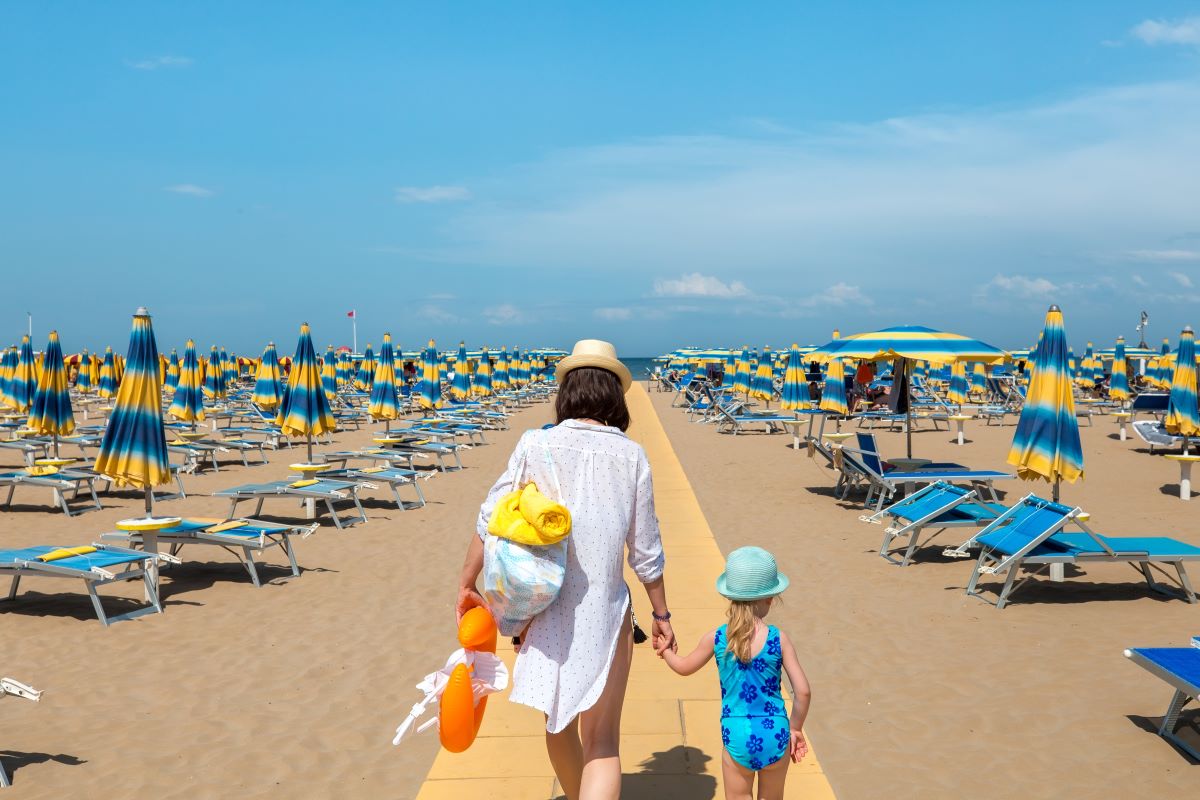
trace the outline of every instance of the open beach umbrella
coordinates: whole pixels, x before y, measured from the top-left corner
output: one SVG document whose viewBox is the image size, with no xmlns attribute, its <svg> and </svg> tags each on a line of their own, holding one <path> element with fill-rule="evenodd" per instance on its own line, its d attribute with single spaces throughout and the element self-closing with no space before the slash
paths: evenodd
<svg viewBox="0 0 1200 800">
<path fill-rule="evenodd" d="M 1066 339 L 1062 313 L 1057 305 L 1051 305 L 1046 316 L 1042 340 L 1037 349 L 1037 357 L 1033 363 L 1029 387 L 1007 459 L 1008 463 L 1017 468 L 1018 476 L 1026 480 L 1043 479 L 1053 483 L 1053 501 L 1059 500 L 1059 485 L 1062 480 L 1072 483 L 1083 476 L 1084 463 L 1068 365 Z"/>
<path fill-rule="evenodd" d="M 743 348 L 737 362 L 735 373 L 733 379 L 732 392 L 739 393 L 749 396 L 751 389 L 751 378 L 750 355 L 749 350 L 743 346 Z"/>
<path fill-rule="evenodd" d="M 773 371 L 770 347 L 764 347 L 762 354 L 758 361 L 752 382 L 751 397 L 764 401 L 769 405 L 774 396 L 773 379 Z"/>
<path fill-rule="evenodd" d="M 423 409 L 436 409 L 442 405 L 440 376 L 438 355 L 434 340 L 431 339 L 422 354 L 421 361 L 421 373 L 415 392 L 418 403 Z"/>
<path fill-rule="evenodd" d="M 101 367 L 97 394 L 102 398 L 109 399 L 116 395 L 118 386 L 116 360 L 111 347 L 107 346 Z"/>
<path fill-rule="evenodd" d="M 153 487 L 170 483 L 173 479 L 168 460 L 161 401 L 161 387 L 158 380 L 158 354 L 150 316 L 143 306 L 134 314 L 125 374 L 118 390 L 114 409 L 107 424 L 94 467 L 96 472 L 109 477 L 119 487 L 129 486 L 144 491 L 146 515 L 150 516 L 153 510 Z M 145 548 L 153 553 L 157 547 L 157 540 L 147 532 Z"/>
<path fill-rule="evenodd" d="M 489 354 L 486 346 L 482 351 L 475 374 L 472 389 L 472 394 L 478 396 L 485 397 L 492 395 L 492 371 L 489 359 Z"/>
<path fill-rule="evenodd" d="M 28 425 L 40 435 L 52 437 L 54 459 L 59 457 L 58 437 L 71 434 L 76 429 L 60 342 L 56 331 L 51 331 L 44 357 L 44 366 L 33 399 Z"/>
<path fill-rule="evenodd" d="M 1123 337 L 1118 337 L 1113 358 L 1112 375 L 1109 392 L 1110 398 L 1114 400 L 1125 401 L 1129 399 L 1131 395 L 1128 381 L 1126 355 L 1125 341 Z"/>
<path fill-rule="evenodd" d="M 321 383 L 325 394 L 328 399 L 333 399 L 337 393 L 337 378 L 336 355 L 332 345 L 328 345 L 320 366 L 321 374 Z"/>
<path fill-rule="evenodd" d="M 951 363 L 951 377 L 947 397 L 949 402 L 961 407 L 968 399 L 969 389 L 965 362 L 958 361 Z"/>
<path fill-rule="evenodd" d="M 269 342 L 259 362 L 252 398 L 252 402 L 265 410 L 273 410 L 279 405 L 282 399 L 282 385 L 276 347 L 274 342 Z"/>
<path fill-rule="evenodd" d="M 787 364 L 784 376 L 780 405 L 783 410 L 795 410 L 807 408 L 810 402 L 803 359 L 798 345 L 793 344 L 787 356 Z"/>
<path fill-rule="evenodd" d="M 390 421 L 398 418 L 399 413 L 394 362 L 390 333 L 384 333 L 379 359 L 373 376 L 368 407 L 368 412 L 373 419 L 385 421 L 385 431 L 390 429 Z"/>
<path fill-rule="evenodd" d="M 282 403 L 277 418 L 284 436 L 305 437 L 307 463 L 312 463 L 312 438 L 336 430 L 336 422 L 329 405 L 328 399 L 322 386 L 308 323 L 302 323 L 288 384 L 288 389 Z"/>
<path fill-rule="evenodd" d="M 1185 438 L 1183 451 L 1187 452 L 1190 437 L 1200 436 L 1200 409 L 1198 409 L 1196 359 L 1193 329 L 1189 326 L 1182 330 L 1175 360 L 1174 371 L 1169 396 L 1167 413 L 1163 421 L 1168 432 Z"/>
<path fill-rule="evenodd" d="M 460 341 L 460 345 L 454 367 L 455 375 L 450 389 L 453 399 L 461 401 L 466 400 L 471 395 L 470 373 L 465 342 Z"/>
<path fill-rule="evenodd" d="M 503 347 L 496 359 L 493 371 L 492 380 L 492 386 L 495 391 L 500 391 L 509 388 L 510 383 L 509 372 L 509 363 L 507 347 Z"/>
<path fill-rule="evenodd" d="M 200 362 L 197 356 L 194 340 L 188 339 L 186 345 L 172 401 L 167 412 L 180 422 L 190 423 L 194 429 L 196 423 L 205 419 Z"/>
<path fill-rule="evenodd" d="M 28 412 L 32 406 L 38 383 L 36 365 L 33 351 L 29 335 L 24 335 L 20 347 L 15 370 L 12 377 L 9 390 L 14 408 L 20 412 Z"/>
</svg>

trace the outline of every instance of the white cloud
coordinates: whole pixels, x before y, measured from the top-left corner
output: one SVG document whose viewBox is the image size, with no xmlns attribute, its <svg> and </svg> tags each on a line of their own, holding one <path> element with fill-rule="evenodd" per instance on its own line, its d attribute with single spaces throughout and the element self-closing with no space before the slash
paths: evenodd
<svg viewBox="0 0 1200 800">
<path fill-rule="evenodd" d="M 450 301 L 456 299 L 456 295 L 449 293 L 441 292 L 439 293 L 433 293 L 427 296 L 429 300 L 442 301 Z"/>
<path fill-rule="evenodd" d="M 1190 289 L 1194 287 L 1192 279 L 1187 275 L 1180 272 L 1171 271 L 1166 274 L 1173 279 L 1178 285 L 1184 288 Z"/>
<path fill-rule="evenodd" d="M 1200 17 L 1190 17 L 1176 21 L 1156 20 L 1145 20 L 1134 27 L 1131 31 L 1132 35 L 1144 43 L 1151 46 L 1161 45 L 1187 45 L 1200 46 Z"/>
<path fill-rule="evenodd" d="M 491 325 L 515 325 L 525 322 L 525 315 L 519 308 L 511 304 L 501 304 L 499 305 L 486 308 L 481 312 L 483 316 Z"/>
<path fill-rule="evenodd" d="M 985 296 L 994 291 L 1002 292 L 1022 298 L 1037 299 L 1045 299 L 1061 291 L 1060 287 L 1044 277 L 1031 277 L 1019 275 L 1008 276 L 1004 275 L 998 275 L 982 287 L 980 294 Z"/>
<path fill-rule="evenodd" d="M 683 274 L 677 279 L 662 279 L 654 281 L 654 294 L 658 296 L 671 297 L 701 297 L 726 298 L 747 296 L 751 293 L 741 281 L 726 283 L 715 277 L 697 273 Z"/>
<path fill-rule="evenodd" d="M 625 307 L 606 307 L 604 308 L 598 308 L 593 311 L 593 315 L 600 319 L 608 321 L 623 321 L 631 319 L 633 315 L 632 309 Z"/>
<path fill-rule="evenodd" d="M 164 187 L 164 191 L 185 195 L 204 198 L 213 196 L 215 191 L 204 187 L 193 184 L 186 183 Z"/>
<path fill-rule="evenodd" d="M 404 204 L 420 203 L 425 204 L 443 203 L 468 200 L 471 196 L 471 192 L 463 186 L 434 185 L 425 187 L 411 186 L 396 187 L 394 191 L 395 201 Z"/>
<path fill-rule="evenodd" d="M 425 304 L 418 309 L 417 315 L 423 319 L 437 323 L 458 323 L 463 320 L 457 315 L 436 304 Z"/>
<path fill-rule="evenodd" d="M 1163 262 L 1200 261 L 1200 251 L 1180 249 L 1163 249 L 1159 250 L 1133 250 L 1127 252 L 1127 256 L 1133 260 L 1151 262 Z"/>
<path fill-rule="evenodd" d="M 847 284 L 843 282 L 839 282 L 824 290 L 819 296 L 819 300 L 825 304 L 834 306 L 859 305 L 870 305 L 874 302 L 865 295 L 858 286 Z"/>
<path fill-rule="evenodd" d="M 166 55 L 137 60 L 126 60 L 125 65 L 133 69 L 151 71 L 161 69 L 184 68 L 189 67 L 195 62 L 190 57 Z"/>
</svg>

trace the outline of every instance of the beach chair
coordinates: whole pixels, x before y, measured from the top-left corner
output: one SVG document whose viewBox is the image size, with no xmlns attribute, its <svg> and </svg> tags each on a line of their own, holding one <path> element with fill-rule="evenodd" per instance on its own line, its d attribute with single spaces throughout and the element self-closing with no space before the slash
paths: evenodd
<svg viewBox="0 0 1200 800">
<path fill-rule="evenodd" d="M 95 490 L 95 476 L 79 471 L 61 470 L 47 475 L 32 475 L 19 471 L 6 472 L 0 473 L 0 488 L 7 486 L 8 492 L 4 506 L 6 510 L 11 508 L 15 490 L 19 487 L 34 487 L 50 490 L 53 503 L 61 509 L 66 516 L 70 517 L 80 513 L 101 510 L 102 507 Z M 80 493 L 85 490 L 90 498 L 90 503 L 81 507 L 72 508 L 70 503 L 80 498 Z"/>
<path fill-rule="evenodd" d="M 66 548 L 55 546 L 42 546 L 0 550 L 0 575 L 11 576 L 12 580 L 7 597 L 0 599 L 14 601 L 22 577 L 57 578 L 83 580 L 97 617 L 103 626 L 151 613 L 161 613 L 161 608 L 153 575 L 153 565 L 159 561 L 178 563 L 178 559 L 168 554 L 151 554 L 126 548 L 95 543 L 89 546 Z M 143 581 L 149 604 L 113 617 L 107 616 L 96 591 L 97 587 L 120 581 L 139 579 Z"/>
<path fill-rule="evenodd" d="M 0 679 L 0 699 L 11 695 L 36 702 L 40 700 L 42 692 L 12 678 L 4 677 Z M 0 788 L 11 787 L 11 780 L 0 761 Z"/>
<path fill-rule="evenodd" d="M 917 548 L 926 545 L 942 531 L 956 527 L 981 527 L 995 520 L 1007 509 L 1002 504 L 978 501 L 975 491 L 940 481 L 924 487 L 908 497 L 873 514 L 860 516 L 860 520 L 874 524 L 890 517 L 890 522 L 885 530 L 879 554 L 883 559 L 900 566 L 908 566 Z M 897 560 L 892 546 L 895 539 L 908 536 L 908 542 L 901 559 Z M 924 528 L 937 528 L 925 542 L 920 542 L 920 534 Z"/>
<path fill-rule="evenodd" d="M 1124 651 L 1124 655 L 1131 661 L 1167 683 L 1174 691 L 1157 733 L 1194 759 L 1200 760 L 1200 751 L 1178 735 L 1176 729 L 1179 715 L 1188 703 L 1200 699 L 1200 645 L 1191 647 L 1173 648 L 1132 648 Z"/>
<path fill-rule="evenodd" d="M 1150 414 L 1160 419 L 1167 413 L 1169 401 L 1169 394 L 1158 392 L 1143 392 L 1134 398 L 1128 409 L 1133 415 L 1134 420 L 1138 413 Z"/>
<path fill-rule="evenodd" d="M 398 453 L 416 455 L 435 459 L 439 470 L 443 472 L 463 470 L 464 466 L 458 451 L 470 445 L 447 442 L 437 442 L 401 432 L 380 445 L 382 449 Z M 445 458 L 453 458 L 453 464 L 447 464 Z"/>
<path fill-rule="evenodd" d="M 717 432 L 737 434 L 747 432 L 752 425 L 763 425 L 765 433 L 772 434 L 786 431 L 781 422 L 791 422 L 795 420 L 795 416 L 790 414 L 748 413 L 734 414 L 726 407 L 719 404 L 716 408 L 719 419 L 717 426 Z"/>
<path fill-rule="evenodd" d="M 295 481 L 285 480 L 262 483 L 246 484 L 212 492 L 213 497 L 227 497 L 231 500 L 229 519 L 237 518 L 236 510 L 239 503 L 248 500 L 257 501 L 252 517 L 259 517 L 264 501 L 271 498 L 285 498 L 302 501 L 319 501 L 324 504 L 335 526 L 339 529 L 368 521 L 358 495 L 361 488 L 376 488 L 369 483 L 354 481 L 340 481 L 322 478 Z M 336 510 L 336 503 L 349 501 L 357 513 L 353 516 L 340 517 Z"/>
<path fill-rule="evenodd" d="M 881 474 L 886 474 L 896 468 L 886 462 L 879 450 L 877 441 L 874 433 L 855 432 L 858 447 L 853 449 L 858 452 L 867 464 Z M 939 469 L 966 470 L 970 468 L 955 462 L 931 462 L 922 467 L 922 469 Z"/>
<path fill-rule="evenodd" d="M 1169 433 L 1162 422 L 1151 420 L 1137 420 L 1132 423 L 1132 427 L 1136 435 L 1149 446 L 1150 453 L 1154 453 L 1155 447 L 1164 448 L 1182 448 L 1187 438 Z"/>
<path fill-rule="evenodd" d="M 999 502 L 993 485 L 996 480 L 1012 478 L 1013 474 L 991 470 L 972 470 L 962 466 L 924 468 L 908 471 L 892 469 L 882 473 L 877 454 L 870 453 L 864 454 L 856 448 L 842 447 L 834 452 L 834 464 L 841 472 L 834 494 L 844 500 L 854 489 L 865 488 L 866 494 L 864 505 L 869 508 L 874 502 L 876 511 L 881 510 L 901 486 L 912 487 L 939 482 L 964 483 L 972 486 L 979 492 L 986 491 L 993 502 Z"/>
<path fill-rule="evenodd" d="M 47 457 L 49 444 L 39 439 L 29 440 L 0 440 L 0 448 L 17 451 L 21 454 L 27 466 L 33 466 L 37 459 Z"/>
<path fill-rule="evenodd" d="M 315 523 L 308 525 L 282 525 L 250 519 L 235 519 L 225 520 L 201 518 L 184 518 L 176 525 L 156 531 L 158 542 L 169 546 L 170 555 L 177 556 L 184 545 L 206 545 L 219 547 L 239 558 L 256 588 L 261 586 L 254 556 L 277 546 L 287 555 L 293 577 L 298 577 L 300 573 L 292 541 L 294 535 L 307 539 L 319 526 Z M 128 547 L 141 546 L 145 543 L 142 533 L 121 531 L 103 534 L 101 540 L 123 542 Z"/>
<path fill-rule="evenodd" d="M 978 583 L 984 575 L 1004 575 L 1004 581 L 995 604 L 999 610 L 1007 604 L 1012 593 L 1029 579 L 1048 568 L 1061 569 L 1058 565 L 1094 563 L 1127 563 L 1140 572 L 1150 589 L 1165 594 L 1171 593 L 1155 582 L 1151 572 L 1151 565 L 1170 565 L 1175 568 L 1182 595 L 1191 603 L 1197 602 L 1185 568 L 1185 562 L 1200 559 L 1200 548 L 1168 537 L 1107 537 L 1096 533 L 1087 526 L 1081 509 L 1068 507 L 1029 494 L 957 548 L 944 550 L 947 556 L 964 556 L 972 545 L 980 547 L 980 554 L 966 591 L 968 595 L 981 597 Z M 1069 523 L 1079 527 L 1082 533 L 1063 533 Z M 1017 583 L 1016 579 L 1023 568 L 1031 573 Z"/>
<path fill-rule="evenodd" d="M 400 511 L 408 510 L 409 505 L 404 502 L 398 491 L 400 486 L 412 486 L 417 496 L 415 507 L 425 507 L 426 501 L 420 482 L 429 479 L 436 473 L 428 471 L 419 471 L 388 466 L 375 466 L 363 468 L 334 468 L 320 473 L 320 477 L 345 478 L 387 484 Z"/>
</svg>

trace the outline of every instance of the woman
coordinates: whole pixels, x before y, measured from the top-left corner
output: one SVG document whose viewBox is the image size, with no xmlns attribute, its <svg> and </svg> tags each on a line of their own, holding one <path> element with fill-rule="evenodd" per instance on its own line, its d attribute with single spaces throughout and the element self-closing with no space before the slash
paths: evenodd
<svg viewBox="0 0 1200 800">
<path fill-rule="evenodd" d="M 546 716 L 546 747 L 554 769 L 568 800 L 618 799 L 622 780 L 619 757 L 620 719 L 632 656 L 632 626 L 629 590 L 623 579 L 622 554 L 628 549 L 627 563 L 642 583 L 653 609 L 653 644 L 658 653 L 675 646 L 663 581 L 664 558 L 654 504 L 651 474 L 644 450 L 624 435 L 630 418 L 624 397 L 633 380 L 610 343 L 583 339 L 557 366 L 556 426 L 544 432 L 526 432 L 480 510 L 477 535 L 471 539 L 462 573 L 457 614 L 484 603 L 475 586 L 483 564 L 482 536 L 498 498 L 530 481 L 571 511 L 572 523 L 564 581 L 559 597 L 524 631 L 513 674 L 511 700 L 541 710 Z M 547 459 L 552 460 L 562 497 L 554 497 L 556 483 Z"/>
</svg>

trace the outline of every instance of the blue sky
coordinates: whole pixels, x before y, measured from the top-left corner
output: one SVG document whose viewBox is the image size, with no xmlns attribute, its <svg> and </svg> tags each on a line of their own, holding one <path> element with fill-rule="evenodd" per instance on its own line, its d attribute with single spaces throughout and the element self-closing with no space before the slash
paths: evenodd
<svg viewBox="0 0 1200 800">
<path fill-rule="evenodd" d="M 301 320 L 312 323 L 317 344 L 349 342 L 348 309 L 359 310 L 361 343 L 388 331 L 408 348 L 424 341 L 566 346 L 584 335 L 612 339 L 629 355 L 651 354 L 681 344 L 824 342 L 833 327 L 849 332 L 891 324 L 927 324 L 1014 347 L 1033 342 L 1049 302 L 1062 304 L 1072 342 L 1131 337 L 1140 309 L 1150 312 L 1152 341 L 1200 321 L 1200 6 L 1197 2 L 762 3 L 252 4 L 6 3 L 0 11 L 0 237 L 2 342 L 18 337 L 31 310 L 38 340 L 54 325 L 68 350 L 125 344 L 132 308 L 150 306 L 162 348 L 196 340 L 254 352 L 269 338 L 289 349 Z"/>
</svg>

